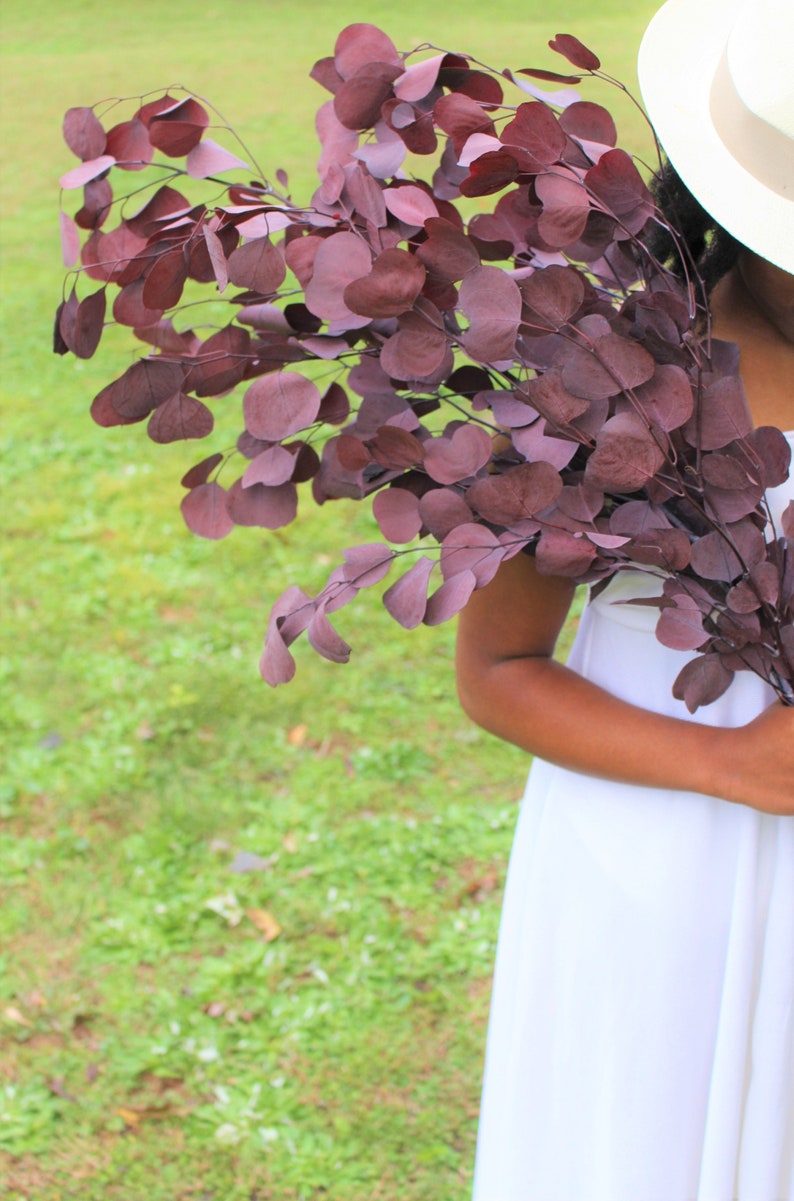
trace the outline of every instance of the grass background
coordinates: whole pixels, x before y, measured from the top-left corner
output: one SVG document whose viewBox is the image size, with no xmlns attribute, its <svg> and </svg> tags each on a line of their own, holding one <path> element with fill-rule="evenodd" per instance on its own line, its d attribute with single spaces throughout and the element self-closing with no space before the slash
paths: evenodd
<svg viewBox="0 0 794 1201">
<path fill-rule="evenodd" d="M 296 681 L 272 693 L 255 670 L 268 606 L 289 581 L 317 587 L 342 546 L 377 536 L 371 515 L 338 505 L 304 513 L 287 532 L 238 531 L 220 545 L 201 542 L 184 529 L 178 511 L 180 475 L 203 450 L 155 447 L 139 428 L 100 431 L 87 416 L 88 401 L 122 367 L 118 342 L 87 363 L 47 353 L 62 274 L 57 233 L 57 177 L 74 163 L 58 132 L 65 108 L 179 82 L 211 98 L 269 168 L 285 167 L 297 196 L 312 187 L 314 110 L 324 97 L 306 74 L 347 22 L 380 23 L 403 48 L 427 39 L 501 66 L 558 66 L 545 41 L 557 31 L 577 32 L 615 75 L 633 84 L 636 46 L 655 0 L 572 0 L 554 7 L 531 0 L 439 6 L 248 0 L 207 5 L 6 0 L 2 17 L 2 116 L 6 162 L 2 177 L 2 457 L 0 799 L 0 1172 L 8 1198 L 238 1201 L 360 1200 L 457 1201 L 469 1193 L 491 968 L 503 876 L 527 758 L 467 725 L 455 701 L 451 626 L 405 634 L 370 597 L 338 621 L 357 647 L 351 666 L 332 667 L 301 647 Z M 641 125 L 628 107 L 606 99 L 624 115 L 627 144 L 642 145 Z"/>
</svg>

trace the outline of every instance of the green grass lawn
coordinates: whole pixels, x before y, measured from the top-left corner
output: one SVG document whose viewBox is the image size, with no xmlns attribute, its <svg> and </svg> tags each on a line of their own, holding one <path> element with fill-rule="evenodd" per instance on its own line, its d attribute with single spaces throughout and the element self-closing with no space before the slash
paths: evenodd
<svg viewBox="0 0 794 1201">
<path fill-rule="evenodd" d="M 119 371 L 127 345 L 113 342 L 89 363 L 49 355 L 52 315 L 61 291 L 56 178 L 74 162 L 59 138 L 61 115 L 68 106 L 180 82 L 211 98 L 270 168 L 286 167 L 298 195 L 310 188 L 315 155 L 311 118 L 322 96 L 306 74 L 344 24 L 363 19 L 383 25 L 401 47 L 429 39 L 501 66 L 558 65 L 544 44 L 556 31 L 576 31 L 617 75 L 632 83 L 635 45 L 656 0 L 561 3 L 553 14 L 536 0 L 460 5 L 449 17 L 414 0 L 396 6 L 248 0 L 199 6 L 7 0 L 3 14 L 2 109 L 6 162 L 2 178 L 3 490 L 0 578 L 3 657 L 0 723 L 0 1194 L 13 1200 L 202 1201 L 462 1201 L 469 1193 L 492 960 L 503 878 L 527 757 L 469 726 L 455 702 L 451 626 L 405 633 L 370 596 L 338 619 L 357 649 L 347 668 L 320 661 L 303 645 L 295 682 L 273 693 L 256 671 L 268 607 L 288 582 L 316 588 L 344 545 L 378 537 L 370 513 L 330 504 L 276 534 L 239 530 L 220 545 L 194 539 L 181 522 L 179 477 L 202 454 L 189 447 L 156 448 L 139 429 L 99 430 L 87 416 L 91 396 Z M 625 104 L 629 144 L 641 145 L 641 125 Z"/>
</svg>

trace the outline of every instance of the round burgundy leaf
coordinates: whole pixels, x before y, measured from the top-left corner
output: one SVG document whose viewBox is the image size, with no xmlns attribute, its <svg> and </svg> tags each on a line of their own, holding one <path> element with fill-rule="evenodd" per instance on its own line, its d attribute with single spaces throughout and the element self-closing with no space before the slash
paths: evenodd
<svg viewBox="0 0 794 1201">
<path fill-rule="evenodd" d="M 75 107 L 69 109 L 64 116 L 63 125 L 64 140 L 75 155 L 83 161 L 96 159 L 105 152 L 106 136 L 104 128 L 92 109 L 87 107 Z"/>
<path fill-rule="evenodd" d="M 463 339 L 466 352 L 478 362 L 496 362 L 512 356 L 521 313 L 522 299 L 518 286 L 502 269 L 486 266 L 482 266 L 468 273 L 461 284 L 460 295 L 460 307 L 471 324 Z"/>
<path fill-rule="evenodd" d="M 157 349 L 164 352 L 181 356 L 191 356 L 200 350 L 201 342 L 191 329 L 183 332 L 177 332 L 174 328 L 171 320 L 165 318 L 149 326 L 137 327 L 134 331 L 136 337 Z"/>
<path fill-rule="evenodd" d="M 291 479 L 295 465 L 295 459 L 291 453 L 279 444 L 268 447 L 260 453 L 251 461 L 242 478 L 242 487 L 247 488 L 254 484 L 262 484 L 272 487 L 285 483 Z"/>
<path fill-rule="evenodd" d="M 387 209 L 399 220 L 407 224 L 423 227 L 426 220 L 438 218 L 438 209 L 430 195 L 423 189 L 415 185 L 407 184 L 387 189 L 383 193 L 383 198 Z"/>
<path fill-rule="evenodd" d="M 559 511 L 579 522 L 586 524 L 592 523 L 604 507 L 604 493 L 583 482 L 574 484 L 565 485 L 557 499 L 557 507 Z M 609 525 L 612 533 L 626 534 L 628 532 L 614 529 Z"/>
<path fill-rule="evenodd" d="M 729 608 L 735 613 L 747 613 L 756 611 L 760 608 L 762 600 L 749 582 L 741 579 L 737 584 L 730 588 L 726 594 L 726 602 Z"/>
<path fill-rule="evenodd" d="M 156 259 L 146 276 L 142 294 L 143 302 L 147 308 L 165 310 L 175 307 L 181 298 L 183 289 L 188 276 L 188 262 L 182 247 L 167 252 Z"/>
<path fill-rule="evenodd" d="M 348 417 L 350 412 L 350 403 L 345 391 L 338 383 L 332 382 L 322 397 L 320 407 L 317 414 L 317 420 L 325 424 L 336 425 L 342 424 Z"/>
<path fill-rule="evenodd" d="M 708 638 L 703 626 L 703 617 L 697 601 L 680 592 L 675 599 L 675 603 L 663 609 L 656 626 L 656 637 L 664 646 L 681 651 L 690 651 L 698 649 Z"/>
<path fill-rule="evenodd" d="M 332 168 L 337 165 L 346 166 L 352 159 L 352 155 L 358 149 L 359 137 L 358 133 L 343 126 L 336 116 L 333 100 L 329 100 L 318 111 L 315 118 L 315 127 L 322 146 L 322 150 L 317 168 L 320 179 L 324 180 Z"/>
<path fill-rule="evenodd" d="M 378 429 L 375 439 L 369 443 L 369 448 L 376 462 L 388 469 L 402 469 L 421 463 L 424 454 L 422 444 L 413 434 L 395 425 L 386 424 Z"/>
<path fill-rule="evenodd" d="M 75 215 L 75 223 L 83 229 L 94 229 L 103 225 L 109 214 L 113 198 L 112 188 L 107 178 L 88 181 L 84 188 L 84 200 L 82 208 Z"/>
<path fill-rule="evenodd" d="M 605 211 L 613 215 L 629 234 L 639 233 L 653 212 L 653 203 L 649 192 L 630 156 L 620 149 L 614 149 L 606 152 L 595 166 L 589 169 L 585 177 L 585 183 Z"/>
<path fill-rule="evenodd" d="M 320 393 L 315 384 L 301 375 L 293 372 L 276 372 L 255 380 L 246 391 L 243 402 L 245 426 L 254 437 L 269 441 L 278 441 L 311 425 L 317 417 L 320 405 Z"/>
<path fill-rule="evenodd" d="M 229 170 L 238 169 L 250 170 L 248 164 L 209 138 L 203 138 L 187 155 L 186 166 L 190 178 L 201 179 L 221 174 Z"/>
<path fill-rule="evenodd" d="M 652 529 L 632 538 L 627 550 L 627 556 L 631 561 L 662 568 L 666 572 L 671 573 L 683 571 L 691 562 L 691 543 L 686 533 L 680 529 Z"/>
<path fill-rule="evenodd" d="M 261 484 L 253 484 L 249 487 L 243 487 L 242 479 L 238 479 L 229 490 L 226 500 L 227 511 L 233 523 L 242 526 L 255 526 L 273 530 L 284 527 L 292 522 L 297 514 L 298 496 L 295 483 L 286 483 L 273 487 L 267 487 Z"/>
<path fill-rule="evenodd" d="M 71 341 L 70 348 L 77 357 L 87 359 L 92 357 L 102 336 L 106 306 L 106 289 L 102 288 L 80 302 L 75 313 L 74 325 L 71 331 Z"/>
<path fill-rule="evenodd" d="M 297 484 L 302 483 L 314 478 L 318 473 L 320 466 L 320 458 L 314 447 L 302 440 L 288 443 L 285 448 L 294 456 L 294 468 L 292 476 L 292 481 Z"/>
<path fill-rule="evenodd" d="M 380 360 L 382 368 L 391 378 L 401 380 L 429 378 L 440 368 L 445 359 L 448 345 L 448 337 L 444 329 L 440 314 L 435 310 L 438 320 L 434 321 L 422 312 L 411 310 L 401 316 L 399 330 L 386 341 L 381 351 Z"/>
<path fill-rule="evenodd" d="M 425 444 L 425 468 L 429 476 L 437 482 L 443 484 L 451 484 L 475 475 L 489 460 L 493 450 L 490 436 L 479 426 L 465 424 L 458 427 L 450 437 L 442 436 L 430 439 Z"/>
<path fill-rule="evenodd" d="M 392 617 L 406 629 L 416 628 L 422 621 L 426 610 L 428 581 L 435 564 L 434 560 L 422 556 L 393 584 L 387 589 L 383 596 L 383 604 Z"/>
<path fill-rule="evenodd" d="M 352 312 L 371 318 L 380 318 L 397 316 L 412 307 L 425 281 L 425 269 L 415 256 L 397 247 L 382 252 L 376 259 L 367 275 L 354 280 L 345 287 L 343 295 L 344 303 Z"/>
<path fill-rule="evenodd" d="M 369 319 L 362 320 L 361 316 L 353 314 L 344 300 L 344 294 L 348 285 L 354 281 L 367 276 L 372 266 L 371 253 L 365 241 L 352 233 L 342 232 L 322 240 L 314 255 L 311 277 L 305 285 L 305 303 L 311 312 L 329 322 L 347 322 L 350 328 L 359 327 Z M 290 253 L 287 257 L 290 267 L 294 270 Z M 290 243 L 290 252 L 295 244 Z"/>
<path fill-rule="evenodd" d="M 179 192 L 168 186 L 162 186 L 150 200 L 131 217 L 125 221 L 125 226 L 144 240 L 159 230 L 161 223 L 170 222 L 182 215 L 187 214 L 192 210 L 188 200 Z"/>
<path fill-rule="evenodd" d="M 769 604 L 777 604 L 780 596 L 781 580 L 778 568 L 772 563 L 768 561 L 762 561 L 751 567 L 750 576 L 754 590 L 762 602 Z"/>
<path fill-rule="evenodd" d="M 410 542 L 418 535 L 423 523 L 420 514 L 418 498 L 406 489 L 391 487 L 378 492 L 373 501 L 373 512 L 383 536 L 391 542 L 402 544 Z"/>
<path fill-rule="evenodd" d="M 522 324 L 530 323 L 544 330 L 556 332 L 569 322 L 581 307 L 584 297 L 584 282 L 580 274 L 575 268 L 568 266 L 551 265 L 543 269 L 536 270 L 519 284 L 526 312 L 522 313 Z"/>
<path fill-rule="evenodd" d="M 178 363 L 152 358 L 142 359 L 135 363 L 111 386 L 113 390 L 113 405 L 122 417 L 141 419 L 171 396 L 181 391 L 185 375 L 184 368 Z"/>
<path fill-rule="evenodd" d="M 373 461 L 373 456 L 360 438 L 351 434 L 343 433 L 326 446 L 333 446 L 334 450 L 340 464 L 345 471 L 356 472 L 370 465 Z"/>
<path fill-rule="evenodd" d="M 88 275 L 92 278 L 115 282 L 121 287 L 142 275 L 151 261 L 143 256 L 146 249 L 146 240 L 133 231 L 126 222 L 108 233 L 96 229 L 83 246 L 82 257 Z"/>
<path fill-rule="evenodd" d="M 189 372 L 186 383 L 187 390 L 193 391 L 199 396 L 214 396 L 221 395 L 239 383 L 244 376 L 250 358 L 249 351 L 251 340 L 249 331 L 231 323 L 212 335 L 200 346 L 194 357 L 194 365 Z"/>
<path fill-rule="evenodd" d="M 337 70 L 332 55 L 317 60 L 309 73 L 310 77 L 333 94 L 338 90 L 343 81 Z"/>
<path fill-rule="evenodd" d="M 120 324 L 135 328 L 155 324 L 163 316 L 163 310 L 146 308 L 142 295 L 145 281 L 141 278 L 121 288 L 114 299 L 113 308 L 113 318 Z"/>
<path fill-rule="evenodd" d="M 554 426 L 565 426 L 587 411 L 590 402 L 569 392 L 563 384 L 562 374 L 556 368 L 552 368 L 527 383 L 526 392 L 529 404 L 545 417 Z M 531 409 L 527 412 L 531 418 Z M 528 420 L 520 424 L 529 424 Z"/>
<path fill-rule="evenodd" d="M 748 436 L 747 441 L 758 456 L 762 464 L 765 488 L 773 488 L 781 485 L 788 479 L 792 456 L 792 447 L 785 435 L 777 427 L 763 426 L 755 429 Z"/>
<path fill-rule="evenodd" d="M 760 486 L 760 481 L 757 477 L 753 480 L 748 474 L 747 464 L 742 462 L 741 458 L 730 453 L 706 452 L 702 457 L 701 468 L 704 479 L 709 483 L 720 489 L 742 489 L 756 485 Z"/>
<path fill-rule="evenodd" d="M 483 587 L 492 580 L 500 564 L 508 554 L 508 550 L 488 527 L 473 522 L 456 527 L 443 539 L 440 562 L 442 573 L 446 580 L 466 571 L 470 571 L 474 573 L 478 587 Z"/>
<path fill-rule="evenodd" d="M 635 491 L 643 487 L 652 479 L 665 463 L 665 455 L 645 423 L 638 415 L 632 412 L 623 412 L 608 420 L 603 426 L 597 437 L 596 448 L 588 458 L 585 470 L 585 478 L 590 485 L 608 492 Z"/>
<path fill-rule="evenodd" d="M 596 338 L 592 349 L 569 344 L 558 355 L 557 362 L 562 363 L 562 377 L 565 387 L 576 395 L 589 400 L 606 399 L 625 389 L 633 389 L 653 377 L 656 366 L 654 359 L 638 342 L 611 333 Z"/>
<path fill-rule="evenodd" d="M 95 396 L 90 409 L 91 416 L 95 423 L 104 428 L 108 428 L 123 425 L 133 424 L 144 419 L 146 415 L 145 412 L 135 416 L 123 416 L 117 410 L 114 403 L 117 381 L 104 388 Z"/>
<path fill-rule="evenodd" d="M 222 453 L 216 452 L 189 469 L 182 478 L 181 483 L 185 488 L 191 489 L 205 483 L 217 465 L 222 462 L 224 457 Z"/>
<path fill-rule="evenodd" d="M 231 282 L 240 287 L 266 295 L 276 293 L 286 276 L 286 266 L 282 253 L 271 241 L 268 237 L 262 237 L 245 243 L 233 251 L 228 261 L 228 275 Z"/>
<path fill-rule="evenodd" d="M 715 530 L 696 540 L 692 547 L 691 563 L 695 573 L 703 579 L 731 582 L 737 579 L 746 569 L 762 562 L 765 556 L 765 544 L 763 535 L 751 521 L 737 523 L 729 527 L 727 534 Z"/>
<path fill-rule="evenodd" d="M 521 463 L 503 473 L 488 476 L 478 481 L 468 490 L 467 501 L 476 512 L 487 521 L 499 526 L 509 526 L 516 522 L 533 517 L 549 508 L 558 497 L 562 488 L 562 480 L 558 472 L 548 462 Z"/>
<path fill-rule="evenodd" d="M 379 229 L 387 225 L 387 215 L 383 191 L 380 185 L 358 162 L 350 165 L 343 173 L 344 185 L 344 192 L 357 212 Z"/>
<path fill-rule="evenodd" d="M 115 158 L 118 166 L 126 170 L 142 170 L 153 158 L 153 148 L 146 125 L 137 117 L 115 125 L 107 134 L 106 152 Z"/>
<path fill-rule="evenodd" d="M 564 74 L 543 69 L 529 68 L 517 69 L 515 74 L 527 76 L 531 78 L 549 82 L 560 83 L 566 85 L 576 85 L 581 83 L 581 76 L 568 74 Z M 504 73 L 506 77 L 511 79 L 519 85 L 517 86 L 522 86 L 520 81 L 513 79 L 514 73 L 507 69 L 505 69 Z"/>
<path fill-rule="evenodd" d="M 184 157 L 200 142 L 203 133 L 210 121 L 206 109 L 193 98 L 188 98 L 168 111 L 157 114 L 150 120 L 148 128 L 149 139 L 152 145 L 170 157 Z"/>
<path fill-rule="evenodd" d="M 295 661 L 288 649 L 283 631 L 291 617 L 293 626 L 299 617 L 297 624 L 305 628 L 314 609 L 314 601 L 296 586 L 292 585 L 277 600 L 270 613 L 264 651 L 259 663 L 260 672 L 266 683 L 273 687 L 289 681 L 295 674 Z"/>
<path fill-rule="evenodd" d="M 394 559 L 394 553 L 391 548 L 382 543 L 367 543 L 348 548 L 343 553 L 344 562 L 343 573 L 345 579 L 359 588 L 371 586 L 380 582 L 387 574 Z"/>
<path fill-rule="evenodd" d="M 707 654 L 698 656 L 687 663 L 677 676 L 672 689 L 674 697 L 684 702 L 690 713 L 695 713 L 700 706 L 709 704 L 716 700 L 727 690 L 733 679 L 734 673 L 725 666 L 718 654 Z"/>
<path fill-rule="evenodd" d="M 624 534 L 632 536 L 640 536 L 651 530 L 670 529 L 670 521 L 664 509 L 652 504 L 646 500 L 637 499 L 622 503 L 616 506 L 610 516 L 610 530 L 615 533 Z"/>
<path fill-rule="evenodd" d="M 427 235 L 427 240 L 419 245 L 415 256 L 423 263 L 432 279 L 438 279 L 445 282 L 456 282 L 462 280 L 468 272 L 480 266 L 480 257 L 471 240 L 450 222 L 442 218 L 434 218 L 427 221 L 425 228 Z"/>
<path fill-rule="evenodd" d="M 59 183 L 63 189 L 68 190 L 80 187 L 106 173 L 115 162 L 114 158 L 106 153 L 89 160 L 85 161 L 81 165 L 70 170 L 60 178 Z"/>
<path fill-rule="evenodd" d="M 560 33 L 556 35 L 549 43 L 550 48 L 564 57 L 578 69 L 584 71 L 599 71 L 601 64 L 599 58 L 578 39 L 574 35 Z"/>
<path fill-rule="evenodd" d="M 783 534 L 787 539 L 794 540 L 794 501 L 790 501 L 782 514 L 781 523 Z"/>
<path fill-rule="evenodd" d="M 368 23 L 356 23 L 347 26 L 337 37 L 334 52 L 334 61 L 337 72 L 342 79 L 348 79 L 363 67 L 373 63 L 386 63 L 402 66 L 402 61 L 396 48 L 390 38 L 380 28 Z"/>
<path fill-rule="evenodd" d="M 656 363 L 650 354 L 637 342 L 614 333 L 610 333 L 596 339 L 595 352 L 617 382 L 622 390 L 631 390 L 645 383 L 652 378 L 656 369 Z"/>
<path fill-rule="evenodd" d="M 686 423 L 692 415 L 694 404 L 694 398 L 691 385 L 688 377 L 683 369 L 671 364 L 661 364 L 656 367 L 654 374 L 648 381 L 635 388 L 635 396 L 649 422 L 655 423 L 667 432 L 677 429 Z"/>
<path fill-rule="evenodd" d="M 554 114 L 548 106 L 540 101 L 533 101 L 522 104 L 517 108 L 515 118 L 504 127 L 500 136 L 504 145 L 516 145 L 529 154 L 532 160 L 539 165 L 550 165 L 559 161 L 564 153 L 566 145 L 566 136 Z"/>
<path fill-rule="evenodd" d="M 423 494 L 419 501 L 419 512 L 423 523 L 437 540 L 441 541 L 457 526 L 470 523 L 472 516 L 472 511 L 461 495 L 450 488 L 435 488 Z"/>
<path fill-rule="evenodd" d="M 201 537 L 217 540 L 227 536 L 234 527 L 234 522 L 227 511 L 226 504 L 226 492 L 217 482 L 213 481 L 193 487 L 182 500 L 181 507 L 183 517 L 189 529 Z"/>
<path fill-rule="evenodd" d="M 313 615 L 307 629 L 307 637 L 314 650 L 323 657 L 332 662 L 345 663 L 349 660 L 351 649 L 339 635 L 332 625 L 325 612 L 318 610 Z"/>
<path fill-rule="evenodd" d="M 459 65 L 451 65 L 448 58 L 439 72 L 438 81 L 439 86 L 447 88 L 454 92 L 462 93 L 488 106 L 501 106 L 504 94 L 500 81 L 491 74 L 471 68 L 467 62 L 463 62 Z"/>
<path fill-rule="evenodd" d="M 535 549 L 535 561 L 537 569 L 541 574 L 554 575 L 575 579 L 585 574 L 597 555 L 597 550 L 591 542 L 582 536 L 577 536 L 563 530 L 547 529 L 542 532 Z"/>
<path fill-rule="evenodd" d="M 159 114 L 170 111 L 179 106 L 183 102 L 169 94 L 165 93 L 164 95 L 146 103 L 139 108 L 136 115 L 147 128 L 152 119 Z"/>
<path fill-rule="evenodd" d="M 565 133 L 577 139 L 614 147 L 617 139 L 617 131 L 613 118 L 606 108 L 592 102 L 580 101 L 568 106 L 560 115 L 559 122 Z"/>
<path fill-rule="evenodd" d="M 586 228 L 590 211 L 590 199 L 581 181 L 573 172 L 565 173 L 562 167 L 557 172 L 539 176 L 536 181 L 536 193 L 543 206 L 543 210 L 538 219 L 538 231 L 542 239 L 549 247 L 560 249 L 570 246 L 580 238 Z"/>
<path fill-rule="evenodd" d="M 460 93 L 447 93 L 436 102 L 433 111 L 435 120 L 439 128 L 453 139 L 456 152 L 460 153 L 467 139 L 472 133 L 479 132 L 495 135 L 495 128 L 493 122 L 484 111 L 481 105 L 474 100 Z"/>
<path fill-rule="evenodd" d="M 156 408 L 150 418 L 147 429 L 148 435 L 154 442 L 163 444 L 180 440 L 197 439 L 204 437 L 211 433 L 214 426 L 213 413 L 200 401 L 183 393 L 176 393 Z"/>
<path fill-rule="evenodd" d="M 394 89 L 396 96 L 402 100 L 412 102 L 420 100 L 427 96 L 435 86 L 439 70 L 444 58 L 444 54 L 437 54 L 425 60 L 410 64 L 395 82 Z"/>
<path fill-rule="evenodd" d="M 477 585 L 477 577 L 472 570 L 462 570 L 446 579 L 434 593 L 429 596 L 423 622 L 430 627 L 442 624 L 458 614 L 466 605 Z"/>
<path fill-rule="evenodd" d="M 460 184 L 460 192 L 469 199 L 489 195 L 501 191 L 518 178 L 519 168 L 515 155 L 507 151 L 487 151 L 474 159 L 469 166 L 469 175 Z"/>
<path fill-rule="evenodd" d="M 721 449 L 737 439 L 745 437 L 752 431 L 753 424 L 743 383 L 738 376 L 723 376 L 704 389 L 693 416 L 683 430 L 688 443 L 705 451 Z"/>
<path fill-rule="evenodd" d="M 381 106 L 392 94 L 391 80 L 380 73 L 369 71 L 360 72 L 342 83 L 335 95 L 333 102 L 336 115 L 342 125 L 351 130 L 365 130 L 375 125 L 380 118 Z"/>
<path fill-rule="evenodd" d="M 516 449 L 530 462 L 546 462 L 560 472 L 568 466 L 576 453 L 579 443 L 579 437 L 564 438 L 548 435 L 545 431 L 546 421 L 537 421 L 531 425 L 512 430 L 511 439 Z M 578 426 L 585 418 L 574 419 L 574 424 Z M 551 429 L 555 428 L 552 422 Z"/>
</svg>

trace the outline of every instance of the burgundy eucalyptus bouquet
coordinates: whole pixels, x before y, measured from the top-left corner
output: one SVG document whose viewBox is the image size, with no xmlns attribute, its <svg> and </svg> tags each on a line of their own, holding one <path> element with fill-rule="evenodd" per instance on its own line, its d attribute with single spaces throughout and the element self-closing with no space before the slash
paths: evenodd
<svg viewBox="0 0 794 1201">
<path fill-rule="evenodd" d="M 532 552 L 539 570 L 600 587 L 625 567 L 657 577 L 658 637 L 665 645 L 697 653 L 679 674 L 674 691 L 693 710 L 721 695 L 737 670 L 752 669 L 791 703 L 794 678 L 794 504 L 776 527 L 764 494 L 787 479 L 791 449 L 779 429 L 752 427 L 734 347 L 711 339 L 701 284 L 674 227 L 688 283 L 683 285 L 651 254 L 646 238 L 654 223 L 665 222 L 630 155 L 618 147 L 610 112 L 570 91 L 586 74 L 622 88 L 575 37 L 560 34 L 550 44 L 576 71 L 493 70 L 469 56 L 425 46 L 404 56 L 377 27 L 359 23 L 341 31 L 332 57 L 318 61 L 310 74 L 332 95 L 317 112 L 319 187 L 306 206 L 293 200 L 282 172 L 270 183 L 240 142 L 245 161 L 212 140 L 210 106 L 182 90 L 134 102 L 133 115 L 106 128 L 93 108 L 70 109 L 64 123 L 65 140 L 82 163 L 61 178 L 61 188 L 83 190 L 75 220 L 61 213 L 65 257 L 75 279 L 55 319 L 55 350 L 89 358 L 102 337 L 110 291 L 113 321 L 132 329 L 147 351 L 95 397 L 91 415 L 102 426 L 143 422 L 156 443 L 206 437 L 214 428 L 213 407 L 242 385 L 243 429 L 233 450 L 208 455 L 184 476 L 183 518 L 197 535 L 221 539 L 237 525 L 283 528 L 296 516 L 299 485 L 308 485 L 318 505 L 337 497 L 369 498 L 384 541 L 351 547 L 316 597 L 290 586 L 273 607 L 261 666 L 269 684 L 287 681 L 295 670 L 289 646 L 303 632 L 321 656 L 343 663 L 350 653 L 329 617 L 408 554 L 412 563 L 383 594 L 385 608 L 406 628 L 446 621 L 514 554 Z M 141 185 L 114 197 L 115 180 L 140 171 Z M 419 156 L 430 159 L 433 175 L 421 178 Z M 560 89 L 542 92 L 532 77 Z"/>
</svg>

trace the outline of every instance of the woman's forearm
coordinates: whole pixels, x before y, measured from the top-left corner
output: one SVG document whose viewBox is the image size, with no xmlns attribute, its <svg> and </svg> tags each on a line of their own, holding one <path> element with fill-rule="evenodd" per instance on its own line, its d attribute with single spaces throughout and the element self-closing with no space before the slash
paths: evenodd
<svg viewBox="0 0 794 1201">
<path fill-rule="evenodd" d="M 726 732 L 697 723 L 656 714 L 624 702 L 559 663 L 545 656 L 509 658 L 484 665 L 467 664 L 465 650 L 458 649 L 458 673 L 460 701 L 471 719 L 495 735 L 555 764 L 583 773 L 639 785 L 716 794 L 724 769 L 724 747 L 720 736 Z"/>
<path fill-rule="evenodd" d="M 459 617 L 457 651 L 458 690 L 464 709 L 474 721 L 497 736 L 551 762 L 582 773 L 636 785 L 701 793 L 746 804 L 770 813 L 794 814 L 794 709 L 774 703 L 758 717 L 737 729 L 715 727 L 652 712 L 625 702 L 555 661 L 552 655 L 574 593 L 569 581 L 540 575 L 527 555 L 507 561 L 488 585 L 475 593 Z"/>
</svg>

